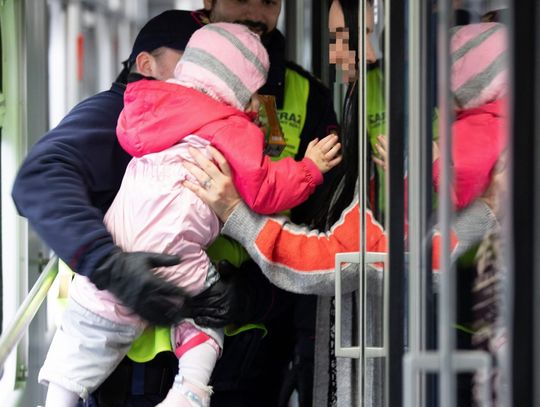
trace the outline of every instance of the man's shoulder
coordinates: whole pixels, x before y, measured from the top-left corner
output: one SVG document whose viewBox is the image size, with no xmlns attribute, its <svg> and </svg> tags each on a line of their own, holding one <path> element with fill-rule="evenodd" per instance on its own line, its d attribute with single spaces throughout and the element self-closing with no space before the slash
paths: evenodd
<svg viewBox="0 0 540 407">
<path fill-rule="evenodd" d="M 329 88 L 318 78 L 306 70 L 301 66 L 291 61 L 286 61 L 286 68 L 294 72 L 308 80 L 310 85 L 310 93 L 316 93 L 322 96 L 327 97 L 330 92 Z"/>
<path fill-rule="evenodd" d="M 123 107 L 123 92 L 113 88 L 91 96 L 81 101 L 70 110 L 59 123 L 50 130 L 42 140 L 56 139 L 65 137 L 70 138 L 73 133 L 73 129 L 77 129 L 78 138 L 82 137 L 82 134 L 89 134 L 103 131 L 104 130 L 114 132 L 118 118 Z"/>
<path fill-rule="evenodd" d="M 112 115 L 123 108 L 123 98 L 124 88 L 113 85 L 110 89 L 100 92 L 85 99 L 80 102 L 74 107 L 70 113 L 80 112 L 82 110 L 86 110 L 90 108 L 109 111 Z"/>
<path fill-rule="evenodd" d="M 123 97 L 125 90 L 125 85 L 114 83 L 109 89 L 105 90 L 87 98 L 83 101 L 89 101 L 91 102 L 99 100 L 108 100 L 112 102 L 116 102 L 119 100 L 123 101 Z"/>
</svg>

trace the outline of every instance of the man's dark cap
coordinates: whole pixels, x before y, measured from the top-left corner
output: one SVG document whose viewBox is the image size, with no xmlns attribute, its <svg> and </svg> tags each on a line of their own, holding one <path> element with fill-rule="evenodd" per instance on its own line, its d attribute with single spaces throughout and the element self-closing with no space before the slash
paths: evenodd
<svg viewBox="0 0 540 407">
<path fill-rule="evenodd" d="M 202 25 L 192 11 L 180 10 L 168 10 L 150 19 L 142 28 L 136 38 L 130 55 L 127 61 L 127 66 L 131 67 L 134 63 L 138 54 L 143 51 L 150 52 L 160 47 L 166 47 L 182 51 L 184 51 L 189 40 L 194 31 L 200 28 Z"/>
</svg>

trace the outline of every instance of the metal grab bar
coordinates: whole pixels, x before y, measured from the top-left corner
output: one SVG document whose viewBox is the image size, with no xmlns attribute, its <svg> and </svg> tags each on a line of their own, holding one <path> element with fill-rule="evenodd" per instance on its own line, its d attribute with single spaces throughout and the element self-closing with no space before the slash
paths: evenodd
<svg viewBox="0 0 540 407">
<path fill-rule="evenodd" d="M 58 273 L 58 258 L 55 254 L 49 261 L 40 276 L 20 306 L 13 319 L 0 338 L 0 380 L 4 372 L 4 364 L 10 354 L 23 336 L 40 307 Z"/>
<path fill-rule="evenodd" d="M 343 347 L 341 344 L 342 337 L 341 322 L 342 309 L 341 308 L 341 288 L 342 284 L 341 279 L 341 267 L 343 263 L 359 264 L 360 260 L 360 252 L 349 252 L 347 253 L 337 253 L 335 257 L 335 272 L 336 276 L 335 283 L 335 353 L 336 357 L 343 357 L 359 359 L 362 355 L 360 346 L 352 347 Z M 382 263 L 386 262 L 387 252 L 365 252 L 365 264 Z M 367 359 L 371 358 L 386 357 L 386 349 L 384 345 L 383 347 L 365 347 L 363 354 Z M 386 304 L 386 299 L 383 299 L 383 303 Z M 362 320 L 365 318 L 362 315 Z"/>
</svg>

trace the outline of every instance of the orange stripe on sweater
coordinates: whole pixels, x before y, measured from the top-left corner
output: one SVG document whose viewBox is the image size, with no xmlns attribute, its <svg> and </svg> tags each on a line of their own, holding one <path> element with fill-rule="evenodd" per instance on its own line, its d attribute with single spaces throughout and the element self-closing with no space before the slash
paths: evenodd
<svg viewBox="0 0 540 407">
<path fill-rule="evenodd" d="M 432 240 L 433 246 L 432 268 L 435 270 L 439 270 L 440 268 L 441 245 L 442 244 L 440 235 L 437 231 Z M 451 233 L 450 242 L 451 252 L 453 252 L 457 246 L 458 242 L 457 237 L 453 231 Z"/>
<path fill-rule="evenodd" d="M 333 269 L 335 262 L 335 254 L 341 252 L 355 252 L 359 250 L 359 213 L 358 206 L 353 206 L 348 212 L 340 224 L 327 233 L 323 233 L 306 235 L 305 229 L 299 229 L 295 234 L 295 227 L 286 228 L 274 220 L 268 220 L 258 236 L 255 243 L 261 254 L 268 261 L 302 272 L 312 272 Z M 386 251 L 386 238 L 380 226 L 374 223 L 370 212 L 366 216 L 368 251 Z"/>
<path fill-rule="evenodd" d="M 357 252 L 359 248 L 359 212 L 358 205 L 350 208 L 340 224 L 327 233 L 317 233 L 306 234 L 306 229 L 302 229 L 293 225 L 288 227 L 272 219 L 268 220 L 257 237 L 255 244 L 262 256 L 269 262 L 289 268 L 299 272 L 314 272 L 333 269 L 335 264 L 335 254 L 341 252 Z M 366 211 L 366 250 L 373 252 L 387 252 L 387 237 L 382 228 L 373 218 L 371 211 Z M 433 252 L 432 265 L 433 269 L 438 270 L 440 266 L 440 250 L 441 238 L 438 233 L 433 236 Z M 451 251 L 455 250 L 458 243 L 456 235 L 452 231 L 451 240 Z"/>
</svg>

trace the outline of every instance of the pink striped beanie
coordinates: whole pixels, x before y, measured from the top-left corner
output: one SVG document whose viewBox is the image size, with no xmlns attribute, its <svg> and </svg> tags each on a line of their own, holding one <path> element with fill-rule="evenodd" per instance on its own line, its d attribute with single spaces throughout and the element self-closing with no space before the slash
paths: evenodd
<svg viewBox="0 0 540 407">
<path fill-rule="evenodd" d="M 453 28 L 451 36 L 451 88 L 459 108 L 466 109 L 477 107 L 500 98 L 506 94 L 508 87 L 508 64 L 506 51 L 507 47 L 507 33 L 504 25 L 497 23 L 477 23 Z"/>
<path fill-rule="evenodd" d="M 183 55 L 175 69 L 175 78 L 178 83 L 201 91 L 218 100 L 235 107 L 243 111 L 253 94 L 266 82 L 269 66 L 269 59 L 268 54 L 261 42 L 259 36 L 244 25 L 229 23 L 212 23 L 204 26 L 194 32 L 187 45 Z"/>
</svg>

